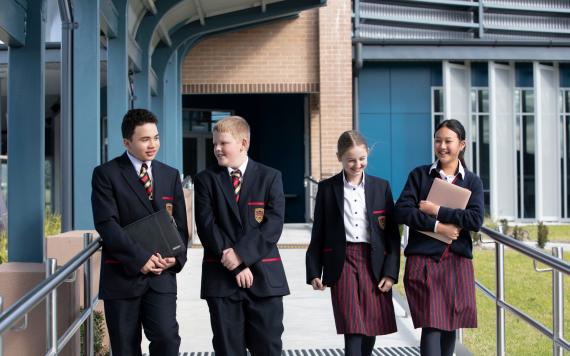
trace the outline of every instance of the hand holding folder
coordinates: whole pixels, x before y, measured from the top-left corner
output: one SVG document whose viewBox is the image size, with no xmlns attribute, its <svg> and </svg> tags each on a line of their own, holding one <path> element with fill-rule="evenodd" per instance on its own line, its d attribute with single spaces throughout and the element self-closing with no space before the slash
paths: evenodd
<svg viewBox="0 0 570 356">
<path fill-rule="evenodd" d="M 448 183 L 438 178 L 436 178 L 433 183 L 426 199 L 431 202 L 442 207 L 446 207 L 456 209 L 465 209 L 471 195 L 471 191 L 453 184 Z M 444 235 L 430 231 L 419 231 L 422 233 L 436 239 L 449 244 L 454 240 Z"/>
<path fill-rule="evenodd" d="M 124 227 L 123 229 L 131 239 L 141 245 L 147 251 L 152 254 L 159 253 L 163 257 L 173 257 L 184 253 L 185 246 L 180 236 L 173 218 L 164 209 L 138 220 Z"/>
</svg>

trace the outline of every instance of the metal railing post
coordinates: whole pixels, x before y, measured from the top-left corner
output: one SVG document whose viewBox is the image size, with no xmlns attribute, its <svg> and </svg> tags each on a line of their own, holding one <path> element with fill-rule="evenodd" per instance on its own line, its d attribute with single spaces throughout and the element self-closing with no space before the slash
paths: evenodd
<svg viewBox="0 0 570 356">
<path fill-rule="evenodd" d="M 91 313 L 85 322 L 84 331 L 85 329 L 84 342 L 83 347 L 85 356 L 94 356 L 94 348 L 93 341 L 94 343 L 93 332 L 93 313 Z M 90 307 L 92 303 L 92 295 L 91 288 L 92 284 L 91 275 L 91 256 L 85 261 L 84 268 L 84 308 L 86 309 Z M 85 249 L 89 244 L 90 245 L 93 239 L 92 233 L 84 233 L 84 245 Z"/>
<path fill-rule="evenodd" d="M 556 269 L 552 269 L 553 299 L 553 356 L 563 356 L 565 350 L 560 346 L 558 345 L 557 341 L 564 338 L 564 295 L 563 274 Z M 552 248 L 553 256 L 563 259 L 563 248 L 559 246 Z"/>
<path fill-rule="evenodd" d="M 57 288 L 55 288 L 47 295 L 46 306 L 46 329 L 47 333 L 46 337 L 48 354 L 51 355 L 57 355 Z M 46 278 L 51 277 L 56 271 L 57 260 L 53 258 L 48 258 L 46 265 Z"/>
<path fill-rule="evenodd" d="M 498 242 L 496 244 L 496 354 L 499 356 L 504 356 L 506 351 L 505 332 L 505 310 L 498 302 L 504 302 L 504 245 Z"/>
</svg>

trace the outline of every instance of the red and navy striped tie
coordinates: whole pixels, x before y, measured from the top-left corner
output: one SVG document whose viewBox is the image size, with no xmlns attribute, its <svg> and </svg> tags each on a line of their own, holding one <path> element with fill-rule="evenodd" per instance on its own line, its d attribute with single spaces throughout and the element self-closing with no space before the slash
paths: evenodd
<svg viewBox="0 0 570 356">
<path fill-rule="evenodd" d="M 153 198 L 153 191 L 152 182 L 148 173 L 148 167 L 145 162 L 144 164 L 143 162 L 139 175 L 139 179 L 143 186 L 150 200 L 154 199 Z"/>
<path fill-rule="evenodd" d="M 230 175 L 232 179 L 232 185 L 234 192 L 236 202 L 239 202 L 240 193 L 241 185 L 241 175 L 242 175 L 241 171 L 238 169 L 233 171 L 232 171 Z"/>
</svg>

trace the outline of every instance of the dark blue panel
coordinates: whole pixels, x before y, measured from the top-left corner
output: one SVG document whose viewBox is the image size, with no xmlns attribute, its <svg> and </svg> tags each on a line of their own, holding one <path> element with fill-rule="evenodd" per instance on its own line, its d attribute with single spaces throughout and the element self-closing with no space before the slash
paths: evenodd
<svg viewBox="0 0 570 356">
<path fill-rule="evenodd" d="M 182 100 L 184 108 L 198 108 L 234 111 L 235 114 L 244 117 L 250 125 L 251 131 L 251 143 L 248 154 L 252 159 L 282 171 L 284 191 L 286 195 L 286 202 L 285 223 L 305 222 L 305 201 L 304 178 L 305 169 L 304 120 L 305 113 L 304 94 L 287 94 L 283 95 L 267 94 L 246 95 L 242 94 L 227 94 L 223 95 L 184 95 Z M 208 151 L 209 156 L 213 158 L 213 154 Z M 190 152 L 184 152 L 185 156 Z M 190 174 L 187 170 L 184 174 Z"/>
<path fill-rule="evenodd" d="M 376 176 L 386 179 L 390 179 L 391 175 L 391 161 L 393 157 L 391 149 L 391 129 L 390 116 L 387 114 L 361 114 L 360 129 L 367 141 L 370 148 L 367 173 Z"/>
<path fill-rule="evenodd" d="M 390 86 L 389 75 L 389 68 L 385 65 L 378 63 L 367 64 L 366 63 L 359 77 L 359 109 L 360 113 L 389 113 L 389 105 L 390 97 L 389 90 Z"/>
<path fill-rule="evenodd" d="M 432 63 L 431 66 L 431 85 L 434 86 L 443 86 L 442 64 L 443 63 L 440 62 L 436 63 Z"/>
<path fill-rule="evenodd" d="M 421 64 L 399 64 L 393 65 L 390 72 L 391 94 L 391 113 L 426 113 L 431 111 L 431 65 Z"/>
<path fill-rule="evenodd" d="M 431 119 L 429 114 L 410 114 L 406 115 L 400 114 L 395 114 L 392 118 L 392 128 L 391 132 L 392 138 L 392 150 L 393 154 L 392 165 L 392 172 L 390 182 L 392 186 L 394 197 L 398 197 L 406 181 L 408 175 L 411 170 L 417 166 L 427 164 L 432 161 L 431 154 L 431 147 L 432 143 L 431 136 Z"/>
<path fill-rule="evenodd" d="M 476 62 L 471 64 L 471 85 L 475 87 L 488 87 L 488 62 Z"/>
<path fill-rule="evenodd" d="M 532 63 L 516 63 L 515 66 L 515 77 L 516 75 L 515 84 L 516 87 L 534 87 L 533 80 L 533 67 Z"/>
<path fill-rule="evenodd" d="M 560 63 L 559 65 L 560 79 L 560 86 L 563 87 L 570 87 L 570 63 Z"/>
</svg>

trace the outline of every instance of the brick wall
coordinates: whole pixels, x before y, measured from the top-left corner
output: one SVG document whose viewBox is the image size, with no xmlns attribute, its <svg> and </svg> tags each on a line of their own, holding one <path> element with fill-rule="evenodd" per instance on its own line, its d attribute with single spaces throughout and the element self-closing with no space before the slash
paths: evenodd
<svg viewBox="0 0 570 356">
<path fill-rule="evenodd" d="M 182 65 L 182 89 L 184 94 L 207 93 L 309 93 L 310 139 L 310 174 L 318 180 L 333 175 L 341 169 L 336 157 L 336 142 L 341 132 L 352 128 L 352 63 L 351 40 L 351 2 L 347 0 L 328 0 L 325 7 L 301 12 L 299 17 L 272 23 L 208 38 L 199 43 L 189 52 Z"/>
<path fill-rule="evenodd" d="M 187 94 L 207 92 L 211 93 L 230 92 L 254 93 L 265 92 L 317 92 L 319 79 L 318 66 L 318 9 L 301 12 L 298 18 L 284 20 L 205 39 L 190 50 L 182 66 L 182 74 L 183 92 Z"/>
<path fill-rule="evenodd" d="M 320 171 L 322 177 L 328 177 L 340 171 L 340 165 L 336 157 L 336 143 L 341 133 L 352 128 L 352 63 L 351 40 L 351 2 L 344 0 L 329 0 L 326 7 L 321 8 L 319 14 L 319 55 L 320 77 L 320 120 L 322 163 Z"/>
</svg>

